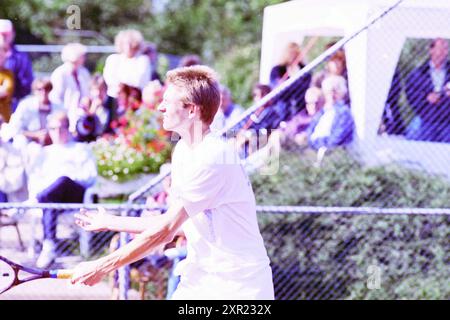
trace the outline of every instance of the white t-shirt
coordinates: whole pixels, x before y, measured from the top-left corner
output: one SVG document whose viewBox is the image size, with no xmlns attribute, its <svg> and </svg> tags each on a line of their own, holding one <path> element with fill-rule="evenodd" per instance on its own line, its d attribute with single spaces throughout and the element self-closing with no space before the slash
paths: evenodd
<svg viewBox="0 0 450 320">
<path fill-rule="evenodd" d="M 89 145 L 85 143 L 73 142 L 73 141 L 66 144 L 53 144 L 41 148 L 31 155 L 32 159 L 31 163 L 27 166 L 28 180 L 28 186 L 30 199 L 35 198 L 37 194 L 49 186 L 62 176 L 66 176 L 82 185 L 86 188 L 94 184 L 97 176 L 97 170 L 96 161 Z"/>
<path fill-rule="evenodd" d="M 270 263 L 257 222 L 255 198 L 250 182 L 233 147 L 224 140 L 210 133 L 192 150 L 182 139 L 177 143 L 172 158 L 172 185 L 171 196 L 181 201 L 190 218 L 182 226 L 187 239 L 187 257 L 178 269 L 182 279 L 172 299 L 273 299 L 274 295 Z"/>
<path fill-rule="evenodd" d="M 131 58 L 129 58 L 122 54 L 112 54 L 106 58 L 103 75 L 108 88 L 107 93 L 109 97 L 117 98 L 120 83 L 126 84 L 130 86 L 136 87 L 143 89 L 150 80 L 151 71 L 151 66 L 149 58 L 145 55 L 139 54 Z"/>
</svg>

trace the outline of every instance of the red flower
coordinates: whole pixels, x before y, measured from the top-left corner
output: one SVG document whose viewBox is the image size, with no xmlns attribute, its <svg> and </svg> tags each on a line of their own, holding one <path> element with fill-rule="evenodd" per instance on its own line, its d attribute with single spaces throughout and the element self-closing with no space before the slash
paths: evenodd
<svg viewBox="0 0 450 320">
<path fill-rule="evenodd" d="M 126 126 L 128 123 L 127 117 L 126 116 L 122 116 L 118 121 L 121 126 Z"/>
</svg>

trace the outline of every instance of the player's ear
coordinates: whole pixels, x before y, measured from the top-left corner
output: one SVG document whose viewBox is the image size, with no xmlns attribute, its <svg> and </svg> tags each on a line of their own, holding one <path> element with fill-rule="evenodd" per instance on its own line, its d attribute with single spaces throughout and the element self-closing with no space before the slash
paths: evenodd
<svg viewBox="0 0 450 320">
<path fill-rule="evenodd" d="M 188 108 L 189 108 L 189 112 L 188 114 L 190 119 L 200 118 L 200 110 L 199 106 L 198 106 L 194 104 L 190 104 Z"/>
</svg>

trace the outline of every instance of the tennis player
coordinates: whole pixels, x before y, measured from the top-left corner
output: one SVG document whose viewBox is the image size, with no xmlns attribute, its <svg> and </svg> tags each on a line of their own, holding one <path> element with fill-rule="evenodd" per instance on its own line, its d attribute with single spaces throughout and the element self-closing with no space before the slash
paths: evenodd
<svg viewBox="0 0 450 320">
<path fill-rule="evenodd" d="M 94 285 L 110 272 L 145 257 L 155 248 L 171 241 L 179 228 L 183 229 L 187 239 L 187 257 L 178 268 L 181 279 L 172 299 L 254 299 L 269 300 L 274 299 L 274 293 L 270 263 L 257 222 L 253 190 L 233 145 L 210 131 L 210 125 L 220 105 L 219 85 L 214 71 L 207 66 L 191 66 L 172 70 L 167 73 L 167 87 L 159 109 L 163 114 L 163 127 L 180 135 L 172 157 L 172 170 L 171 205 L 165 214 L 147 217 L 124 217 L 84 211 L 77 215 L 77 224 L 88 230 L 110 230 L 137 233 L 134 239 L 111 254 L 94 261 L 84 262 L 76 266 L 71 282 Z"/>
</svg>

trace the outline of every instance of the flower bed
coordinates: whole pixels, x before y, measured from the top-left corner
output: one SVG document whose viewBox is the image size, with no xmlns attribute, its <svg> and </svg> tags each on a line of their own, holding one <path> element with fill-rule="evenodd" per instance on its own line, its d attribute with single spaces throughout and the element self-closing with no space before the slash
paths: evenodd
<svg viewBox="0 0 450 320">
<path fill-rule="evenodd" d="M 98 174 L 103 177 L 111 180 L 115 182 L 122 182 L 130 180 L 142 174 L 158 173 L 160 166 L 166 162 L 169 158 L 171 153 L 171 145 L 169 141 L 168 134 L 162 128 L 158 111 L 152 109 L 141 107 L 138 111 L 129 110 L 117 121 L 116 126 L 117 134 L 105 136 L 97 140 L 93 145 L 93 149 L 98 161 Z"/>
</svg>

